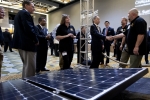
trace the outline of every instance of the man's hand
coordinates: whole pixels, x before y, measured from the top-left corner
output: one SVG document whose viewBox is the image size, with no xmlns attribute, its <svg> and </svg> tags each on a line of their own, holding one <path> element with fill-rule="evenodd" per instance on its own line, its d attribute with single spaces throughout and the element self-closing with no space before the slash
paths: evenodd
<svg viewBox="0 0 150 100">
<path fill-rule="evenodd" d="M 46 39 L 50 39 L 50 35 L 48 35 L 47 34 Z"/>
<path fill-rule="evenodd" d="M 114 40 L 114 36 L 106 36 L 106 40 L 110 41 Z"/>
<path fill-rule="evenodd" d="M 77 37 L 73 35 L 73 36 L 70 37 L 74 39 Z"/>
<path fill-rule="evenodd" d="M 133 53 L 136 55 L 139 55 L 139 47 L 134 47 Z"/>
<path fill-rule="evenodd" d="M 102 50 L 104 50 L 104 45 L 102 45 Z"/>
<path fill-rule="evenodd" d="M 120 49 L 121 52 L 123 50 L 123 46 L 121 44 L 119 49 Z"/>
<path fill-rule="evenodd" d="M 36 46 L 39 45 L 39 42 L 35 44 Z"/>
<path fill-rule="evenodd" d="M 72 37 L 75 36 L 71 33 L 70 33 L 66 36 L 68 37 Z"/>
</svg>

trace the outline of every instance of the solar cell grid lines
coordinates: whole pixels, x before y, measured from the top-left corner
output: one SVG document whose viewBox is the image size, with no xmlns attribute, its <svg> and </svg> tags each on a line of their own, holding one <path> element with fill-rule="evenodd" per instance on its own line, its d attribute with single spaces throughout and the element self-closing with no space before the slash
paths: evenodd
<svg viewBox="0 0 150 100">
<path fill-rule="evenodd" d="M 96 99 L 102 96 L 112 89 L 113 89 L 134 77 L 139 74 L 142 73 L 142 71 L 146 71 L 146 69 L 77 69 L 71 70 L 73 69 L 69 69 L 67 70 L 59 71 L 47 73 L 42 75 L 38 75 L 33 77 L 27 78 L 28 81 L 36 83 L 48 87 L 46 88 L 51 88 L 60 92 L 65 93 L 72 96 L 76 97 L 80 99 L 92 99 L 90 100 Z M 147 72 L 144 72 L 145 73 Z"/>
<path fill-rule="evenodd" d="M 22 80 L 12 80 L 14 81 L 3 82 L 5 83 L 0 83 L 0 100 L 65 100 L 65 99 L 49 92 L 36 86 L 26 82 Z"/>
</svg>

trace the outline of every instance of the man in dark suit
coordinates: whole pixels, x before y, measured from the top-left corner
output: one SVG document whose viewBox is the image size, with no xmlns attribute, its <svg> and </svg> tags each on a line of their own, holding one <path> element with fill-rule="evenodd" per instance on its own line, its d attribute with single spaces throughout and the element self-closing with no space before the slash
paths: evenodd
<svg viewBox="0 0 150 100">
<path fill-rule="evenodd" d="M 9 48 L 10 52 L 14 52 L 12 50 L 12 44 L 11 46 L 12 38 L 12 37 L 8 29 L 5 29 L 5 32 L 3 32 L 4 40 L 4 52 L 6 52 L 9 46 Z"/>
<path fill-rule="evenodd" d="M 107 36 L 105 36 L 102 34 L 101 33 L 100 27 L 98 26 L 100 22 L 100 20 L 99 16 L 94 16 L 93 20 L 93 24 L 90 29 L 90 31 L 92 38 L 91 46 L 92 54 L 92 63 L 90 67 L 91 68 L 98 68 L 100 63 L 101 60 L 102 62 L 102 51 L 104 48 L 103 40 L 107 40 L 111 39 Z"/>
<path fill-rule="evenodd" d="M 110 24 L 109 21 L 105 21 L 105 23 L 104 23 L 106 28 L 103 29 L 102 34 L 105 36 L 114 36 L 115 34 L 115 32 L 113 28 L 109 27 Z M 110 54 L 110 48 L 112 41 L 109 41 L 105 39 L 103 40 L 104 42 L 104 47 L 105 47 L 103 51 L 104 52 L 108 53 L 107 54 L 108 57 Z M 106 63 L 106 67 L 109 62 L 109 60 L 107 57 L 106 61 L 105 65 Z M 102 64 L 104 64 L 104 57 L 103 55 Z"/>
<path fill-rule="evenodd" d="M 39 24 L 36 26 L 36 28 L 38 33 L 37 37 L 38 35 L 39 42 L 39 46 L 38 44 L 37 49 L 36 64 L 36 71 L 37 75 L 40 71 L 50 71 L 46 69 L 45 70 L 45 66 L 47 61 L 47 57 L 48 45 L 48 41 L 46 41 L 50 39 L 50 34 L 49 36 L 48 31 L 44 26 L 46 25 L 46 21 L 45 18 L 41 17 L 38 19 Z"/>
<path fill-rule="evenodd" d="M 3 59 L 3 52 L 0 44 L 0 78 L 1 78 L 1 71 Z M 0 19 L 4 19 L 5 13 L 4 12 L 4 8 L 0 6 Z M 3 42 L 3 36 L 1 28 L 1 25 L 0 28 L 0 43 L 1 45 Z"/>
<path fill-rule="evenodd" d="M 28 77 L 33 76 L 35 75 L 36 65 L 36 50 L 37 52 L 36 48 L 39 43 L 37 36 L 37 31 L 36 31 L 34 23 L 31 15 L 29 14 L 31 14 L 35 11 L 34 6 L 34 5 L 31 1 L 25 0 L 24 2 L 23 0 L 22 7 L 23 5 L 23 10 L 19 11 L 17 15 L 15 16 L 14 25 L 14 29 L 13 44 L 13 48 L 18 49 L 21 59 L 23 63 L 22 79 L 23 78 L 24 78 Z"/>
</svg>

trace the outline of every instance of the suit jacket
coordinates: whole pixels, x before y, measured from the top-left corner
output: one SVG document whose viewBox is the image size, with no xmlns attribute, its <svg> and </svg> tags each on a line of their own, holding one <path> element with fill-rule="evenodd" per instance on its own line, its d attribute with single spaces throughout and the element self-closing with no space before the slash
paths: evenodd
<svg viewBox="0 0 150 100">
<path fill-rule="evenodd" d="M 8 32 L 3 32 L 4 40 L 4 42 L 11 42 L 12 38 L 11 34 Z"/>
<path fill-rule="evenodd" d="M 114 36 L 115 34 L 115 32 L 113 28 L 109 27 L 107 33 L 106 37 L 107 36 Z M 106 46 L 111 46 L 112 41 L 104 40 L 105 47 Z M 105 29 L 107 28 L 104 28 L 102 32 L 103 35 L 105 35 Z"/>
<path fill-rule="evenodd" d="M 2 44 L 4 39 L 3 34 L 0 26 L 0 44 Z"/>
<path fill-rule="evenodd" d="M 38 47 L 43 48 L 48 48 L 48 43 L 46 37 L 47 35 L 47 31 L 49 31 L 45 28 L 42 29 L 40 25 L 36 25 L 35 28 L 36 26 L 38 41 L 39 39 L 39 43 Z"/>
<path fill-rule="evenodd" d="M 32 17 L 29 12 L 28 12 L 25 10 L 21 10 L 21 12 L 20 10 L 16 16 L 15 15 L 14 25 L 14 29 L 13 44 L 13 48 L 25 50 L 25 51 L 36 52 L 36 48 L 35 44 L 38 43 L 37 33 L 35 27 Z"/>
<path fill-rule="evenodd" d="M 90 28 L 90 32 L 92 37 L 91 46 L 91 50 L 100 52 L 101 50 L 102 52 L 103 39 L 104 41 L 106 37 L 102 34 L 101 35 L 101 31 L 100 33 L 96 26 L 94 23 Z"/>
</svg>

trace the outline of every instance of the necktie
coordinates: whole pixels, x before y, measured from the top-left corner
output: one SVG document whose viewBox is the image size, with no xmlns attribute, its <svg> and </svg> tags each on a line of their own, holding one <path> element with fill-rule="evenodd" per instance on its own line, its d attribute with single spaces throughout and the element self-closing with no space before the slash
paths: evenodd
<svg viewBox="0 0 150 100">
<path fill-rule="evenodd" d="M 105 36 L 107 36 L 108 30 L 108 28 L 104 29 L 106 30 L 105 33 L 106 31 Z"/>
<path fill-rule="evenodd" d="M 100 34 L 100 30 L 98 25 L 97 28 Z"/>
</svg>

